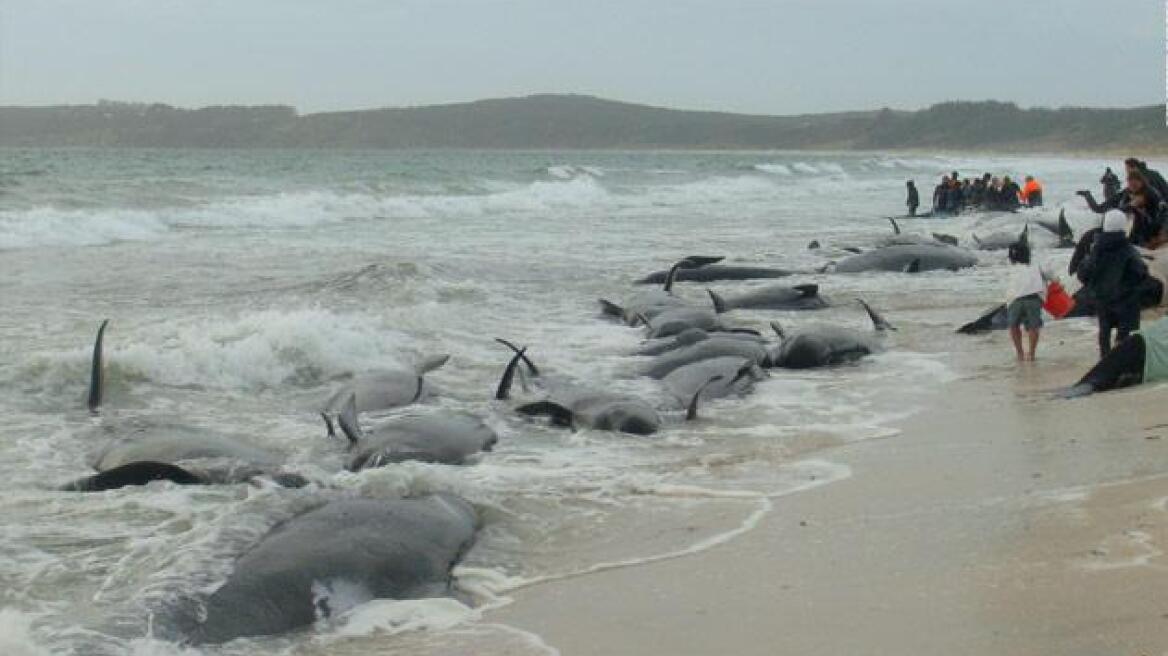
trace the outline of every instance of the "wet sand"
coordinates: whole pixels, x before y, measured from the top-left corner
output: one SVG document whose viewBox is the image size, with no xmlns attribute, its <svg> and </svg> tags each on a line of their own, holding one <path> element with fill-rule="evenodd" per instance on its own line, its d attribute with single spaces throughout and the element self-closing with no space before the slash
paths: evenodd
<svg viewBox="0 0 1168 656">
<path fill-rule="evenodd" d="M 514 602 L 485 618 L 531 632 L 564 654 L 960 654 L 1094 656 L 1101 654 L 1168 655 L 1168 455 L 1168 388 L 1152 386 L 1070 402 L 1050 400 L 1048 390 L 1073 382 L 1090 364 L 1091 334 L 1057 325 L 1047 332 L 1037 365 L 1015 365 L 1004 333 L 981 339 L 980 347 L 956 355 L 965 377 L 947 386 L 935 407 L 903 422 L 900 436 L 839 446 L 816 455 L 851 467 L 853 475 L 846 480 L 773 500 L 774 508 L 755 528 L 730 542 L 693 555 L 536 585 L 514 592 Z"/>
</svg>

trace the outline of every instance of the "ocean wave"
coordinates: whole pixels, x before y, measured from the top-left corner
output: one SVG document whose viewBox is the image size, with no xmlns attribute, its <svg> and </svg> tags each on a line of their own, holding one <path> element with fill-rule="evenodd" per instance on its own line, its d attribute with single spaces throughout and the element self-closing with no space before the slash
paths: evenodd
<svg viewBox="0 0 1168 656">
<path fill-rule="evenodd" d="M 791 167 L 787 165 L 779 163 L 764 163 L 762 164 L 758 164 L 753 167 L 755 170 L 766 173 L 784 176 L 789 176 L 793 174 Z"/>
<path fill-rule="evenodd" d="M 379 368 L 405 366 L 414 360 L 412 338 L 387 326 L 372 316 L 335 313 L 317 308 L 289 311 L 266 310 L 247 314 L 233 320 L 213 319 L 163 323 L 119 332 L 119 325 L 112 323 L 106 338 L 107 387 L 116 388 L 125 383 L 144 380 L 177 387 L 259 390 L 288 385 L 310 387 L 345 374 Z M 16 371 L 22 387 L 31 392 L 78 397 L 88 378 L 89 345 L 68 351 L 38 354 Z"/>
<path fill-rule="evenodd" d="M 549 166 L 544 169 L 544 173 L 549 176 L 558 180 L 570 180 L 574 178 L 582 176 L 601 177 L 605 176 L 605 170 L 599 167 L 583 165 L 574 165 L 567 164 L 563 165 L 555 165 Z"/>
</svg>

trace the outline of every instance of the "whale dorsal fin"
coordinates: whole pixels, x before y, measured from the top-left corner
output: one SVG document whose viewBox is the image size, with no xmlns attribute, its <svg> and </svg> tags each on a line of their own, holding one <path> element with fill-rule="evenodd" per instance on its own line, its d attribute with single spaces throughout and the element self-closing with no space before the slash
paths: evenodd
<svg viewBox="0 0 1168 656">
<path fill-rule="evenodd" d="M 716 313 L 719 314 L 725 313 L 728 309 L 727 305 L 723 297 L 708 288 L 707 293 L 710 297 Z"/>
<path fill-rule="evenodd" d="M 103 350 L 104 333 L 110 320 L 106 319 L 101 324 L 97 333 L 92 354 L 90 382 L 87 403 L 90 413 L 96 413 L 102 403 L 104 389 Z"/>
<path fill-rule="evenodd" d="M 877 331 L 894 331 L 897 329 L 877 312 L 865 301 L 861 299 L 856 300 L 864 309 L 868 315 Z"/>
<path fill-rule="evenodd" d="M 818 284 L 801 284 L 793 287 L 793 289 L 797 291 L 805 298 L 812 297 L 818 295 L 819 289 Z"/>
<path fill-rule="evenodd" d="M 356 406 L 355 393 L 349 395 L 344 404 L 341 411 L 337 417 L 337 421 L 343 433 L 350 442 L 351 447 L 355 447 L 363 436 L 360 426 L 358 414 Z"/>
<path fill-rule="evenodd" d="M 701 394 L 713 383 L 724 379 L 723 375 L 715 375 L 701 385 L 692 397 L 687 407 L 686 420 L 691 421 L 697 419 L 698 415 L 698 407 Z"/>
<path fill-rule="evenodd" d="M 604 315 L 608 316 L 623 317 L 624 313 L 624 309 L 621 307 L 605 299 L 598 299 L 598 301 L 601 306 L 602 311 Z"/>
</svg>

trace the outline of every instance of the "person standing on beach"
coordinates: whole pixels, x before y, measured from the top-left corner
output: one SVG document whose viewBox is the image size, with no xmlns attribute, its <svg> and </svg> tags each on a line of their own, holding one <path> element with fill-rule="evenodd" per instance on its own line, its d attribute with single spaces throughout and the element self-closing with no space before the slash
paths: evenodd
<svg viewBox="0 0 1168 656">
<path fill-rule="evenodd" d="M 907 188 L 907 199 L 906 203 L 908 207 L 908 212 L 909 216 L 915 216 L 920 203 L 918 191 L 913 180 L 909 180 L 906 184 Z"/>
<path fill-rule="evenodd" d="M 1011 245 L 1008 253 L 1011 266 L 1006 295 L 1008 329 L 1019 361 L 1034 361 L 1043 323 L 1042 316 L 1042 308 L 1047 289 L 1046 280 L 1051 277 L 1038 266 L 1031 263 L 1031 255 L 1029 247 L 1023 241 Z M 1023 351 L 1022 334 L 1024 327 L 1028 338 L 1028 351 Z"/>
<path fill-rule="evenodd" d="M 940 184 L 935 187 L 933 197 L 933 213 L 942 213 L 947 212 L 949 208 L 948 201 L 948 195 L 950 183 L 950 178 L 947 176 L 943 176 Z"/>
<path fill-rule="evenodd" d="M 1112 332 L 1115 331 L 1117 342 L 1121 342 L 1140 327 L 1140 298 L 1148 272 L 1145 264 L 1129 241 L 1126 233 L 1127 217 L 1122 211 L 1110 210 L 1104 217 L 1102 229 L 1090 251 L 1077 268 L 1077 276 L 1096 302 L 1099 331 L 1098 340 L 1100 357 L 1106 357 L 1112 348 Z"/>
</svg>

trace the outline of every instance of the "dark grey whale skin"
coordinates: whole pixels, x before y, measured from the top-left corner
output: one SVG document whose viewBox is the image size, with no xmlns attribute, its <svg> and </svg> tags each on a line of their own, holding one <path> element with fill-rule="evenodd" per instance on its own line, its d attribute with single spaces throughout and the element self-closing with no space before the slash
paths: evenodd
<svg viewBox="0 0 1168 656">
<path fill-rule="evenodd" d="M 204 600 L 205 617 L 200 621 L 194 617 L 187 619 L 186 641 L 194 645 L 223 643 L 240 637 L 274 635 L 311 625 L 317 620 L 345 611 L 345 599 L 333 594 L 339 590 L 352 603 L 372 599 L 419 599 L 452 594 L 452 569 L 473 543 L 478 525 L 476 510 L 462 498 L 448 494 L 436 494 L 419 498 L 389 500 L 358 498 L 333 501 L 275 527 L 238 561 L 224 584 Z M 357 599 L 352 599 L 354 590 L 360 591 Z"/>
</svg>

